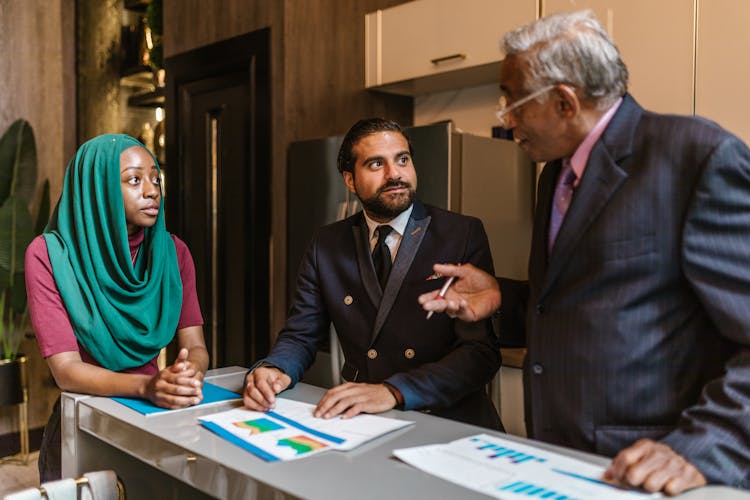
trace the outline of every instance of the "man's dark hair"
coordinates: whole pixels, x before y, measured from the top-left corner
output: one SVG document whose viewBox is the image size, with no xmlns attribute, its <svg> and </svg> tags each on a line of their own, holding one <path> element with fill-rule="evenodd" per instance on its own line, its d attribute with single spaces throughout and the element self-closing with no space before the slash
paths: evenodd
<svg viewBox="0 0 750 500">
<path fill-rule="evenodd" d="M 371 134 L 390 131 L 400 133 L 406 140 L 409 148 L 409 152 L 412 157 L 414 156 L 411 142 L 409 137 L 402 127 L 397 123 L 393 121 L 380 118 L 369 118 L 358 121 L 351 127 L 344 138 L 337 157 L 337 166 L 340 173 L 347 171 L 353 173 L 353 169 L 357 159 L 353 151 L 353 148 L 359 140 Z"/>
</svg>

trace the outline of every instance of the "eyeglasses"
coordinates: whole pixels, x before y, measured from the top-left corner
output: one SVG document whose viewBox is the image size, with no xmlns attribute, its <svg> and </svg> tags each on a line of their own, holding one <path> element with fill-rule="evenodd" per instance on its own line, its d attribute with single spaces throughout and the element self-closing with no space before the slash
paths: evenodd
<svg viewBox="0 0 750 500">
<path fill-rule="evenodd" d="M 499 99 L 496 114 L 497 119 L 499 120 L 503 128 L 509 128 L 509 126 L 507 114 L 523 105 L 556 87 L 551 84 L 540 89 L 508 105 L 508 100 L 505 95 L 501 95 Z"/>
</svg>

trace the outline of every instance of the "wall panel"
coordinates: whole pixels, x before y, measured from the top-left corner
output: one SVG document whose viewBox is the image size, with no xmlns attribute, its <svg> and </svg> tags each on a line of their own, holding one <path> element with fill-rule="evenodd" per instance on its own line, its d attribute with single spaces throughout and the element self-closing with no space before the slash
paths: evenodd
<svg viewBox="0 0 750 500">
<path fill-rule="evenodd" d="M 74 0 L 0 0 L 0 115 L 0 134 L 14 121 L 22 117 L 29 121 L 35 133 L 39 171 L 39 185 L 45 177 L 50 180 L 53 204 L 59 197 L 65 164 L 75 151 L 75 82 L 73 62 L 74 58 Z M 57 393 L 46 365 L 41 359 L 34 340 L 25 340 L 22 348 L 29 357 L 30 398 L 29 415 L 31 428 L 37 428 L 45 424 Z M 0 435 L 17 429 L 16 408 L 0 408 Z"/>
<path fill-rule="evenodd" d="M 164 44 L 166 57 L 265 27 L 271 28 L 272 161 L 271 168 L 272 187 L 271 256 L 271 336 L 283 325 L 287 309 L 285 286 L 286 276 L 286 149 L 291 141 L 344 133 L 356 120 L 368 116 L 381 115 L 410 125 L 412 118 L 412 102 L 409 98 L 373 93 L 364 90 L 364 15 L 368 12 L 398 4 L 405 0 L 277 0 L 164 0 Z"/>
</svg>

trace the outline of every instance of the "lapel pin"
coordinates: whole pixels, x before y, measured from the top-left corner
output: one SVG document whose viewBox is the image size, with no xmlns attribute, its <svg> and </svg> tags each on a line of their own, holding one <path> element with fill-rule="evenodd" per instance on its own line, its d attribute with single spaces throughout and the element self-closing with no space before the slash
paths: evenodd
<svg viewBox="0 0 750 500">
<path fill-rule="evenodd" d="M 421 227 L 417 227 L 410 233 L 412 237 L 413 236 L 419 232 L 420 232 L 422 228 Z"/>
</svg>

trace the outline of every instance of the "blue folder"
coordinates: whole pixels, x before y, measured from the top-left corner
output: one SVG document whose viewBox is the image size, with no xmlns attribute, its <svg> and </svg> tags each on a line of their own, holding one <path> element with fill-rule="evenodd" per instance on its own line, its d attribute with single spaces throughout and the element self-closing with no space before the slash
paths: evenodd
<svg viewBox="0 0 750 500">
<path fill-rule="evenodd" d="M 197 405 L 191 407 L 206 405 L 222 401 L 237 400 L 241 399 L 242 395 L 207 382 L 204 382 L 203 389 L 203 400 Z M 114 397 L 112 399 L 144 415 L 148 415 L 180 410 L 171 410 L 159 407 L 147 400 L 134 398 Z"/>
</svg>

